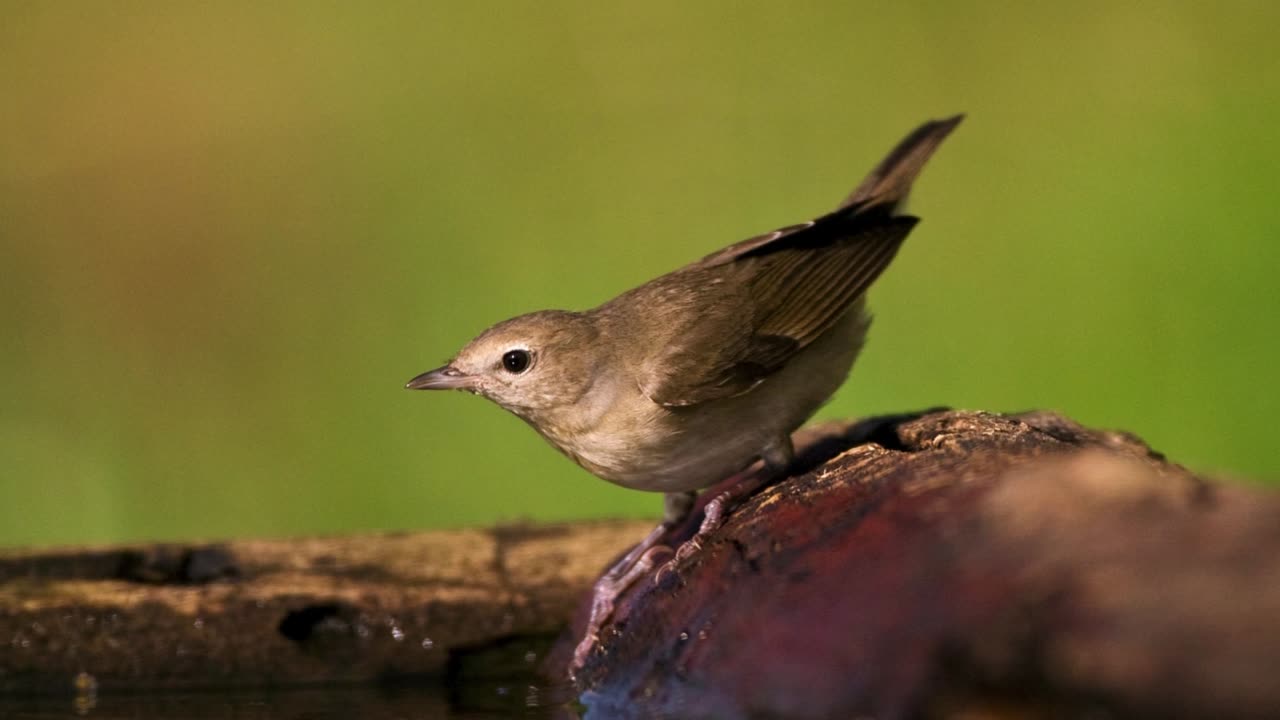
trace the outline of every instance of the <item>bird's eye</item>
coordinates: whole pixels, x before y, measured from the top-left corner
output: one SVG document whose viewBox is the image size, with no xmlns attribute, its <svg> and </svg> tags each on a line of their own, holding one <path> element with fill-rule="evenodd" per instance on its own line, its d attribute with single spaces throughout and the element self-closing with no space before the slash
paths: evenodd
<svg viewBox="0 0 1280 720">
<path fill-rule="evenodd" d="M 530 354 L 527 350 L 519 349 L 506 351 L 502 358 L 502 366 L 509 372 L 513 374 L 518 374 L 523 372 L 529 367 L 531 359 Z"/>
</svg>

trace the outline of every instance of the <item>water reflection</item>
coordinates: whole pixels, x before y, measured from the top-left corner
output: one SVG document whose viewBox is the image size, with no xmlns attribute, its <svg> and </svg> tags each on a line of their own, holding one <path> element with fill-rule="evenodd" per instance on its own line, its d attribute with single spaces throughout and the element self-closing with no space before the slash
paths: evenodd
<svg viewBox="0 0 1280 720">
<path fill-rule="evenodd" d="M 110 678 L 83 672 L 73 678 L 66 695 L 0 696 L 0 720 L 31 720 L 55 718 L 88 718 L 95 720 L 408 720 L 432 719 L 531 718 L 575 720 L 580 716 L 572 703 L 577 692 L 567 683 L 560 685 L 549 684 L 536 672 L 553 639 L 552 635 L 510 637 L 481 647 L 452 650 L 442 675 L 387 679 L 381 683 L 317 686 L 302 688 L 175 691 L 124 691 Z M 420 642 L 428 650 L 436 644 L 429 638 Z M 399 626 L 391 624 L 393 636 Z"/>
<path fill-rule="evenodd" d="M 510 718 L 542 718 L 554 720 L 576 720 L 579 716 L 572 707 L 546 705 L 546 701 L 557 694 L 548 687 L 526 683 L 505 682 L 501 683 L 475 683 L 460 687 L 398 685 L 389 687 L 333 687 L 280 690 L 173 692 L 94 696 L 88 703 L 85 697 L 0 698 L 0 717 L 16 720 L 46 720 L 52 718 L 90 718 L 96 720 L 318 720 L 398 720 Z"/>
</svg>

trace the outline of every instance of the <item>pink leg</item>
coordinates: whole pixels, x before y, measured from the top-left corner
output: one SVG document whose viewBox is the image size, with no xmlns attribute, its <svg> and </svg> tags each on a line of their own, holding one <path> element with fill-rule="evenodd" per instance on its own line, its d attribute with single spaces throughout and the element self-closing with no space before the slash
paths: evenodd
<svg viewBox="0 0 1280 720">
<path fill-rule="evenodd" d="M 638 580 L 652 572 L 657 562 L 657 556 L 672 551 L 662 541 L 670 534 L 680 538 L 686 520 L 694 516 L 693 509 L 694 495 L 690 493 L 667 494 L 663 522 L 656 527 L 636 546 L 610 568 L 594 585 L 591 610 L 583 638 L 576 647 L 569 671 L 572 680 L 599 641 L 599 632 L 614 612 L 616 600 Z M 793 452 L 789 437 L 784 436 L 764 450 L 762 468 L 721 484 L 725 489 L 717 493 L 704 506 L 703 519 L 697 531 L 679 547 L 673 558 L 663 565 L 655 575 L 655 581 L 699 550 L 703 539 L 722 525 L 725 517 L 739 502 L 782 474 L 791 463 Z"/>
<path fill-rule="evenodd" d="M 744 500 L 785 473 L 793 459 L 794 453 L 789 437 L 764 452 L 764 464 L 758 471 L 747 474 L 718 493 L 705 506 L 703 520 L 697 532 L 679 547 L 672 558 L 655 573 L 655 583 L 660 582 L 666 573 L 675 571 L 688 558 L 701 550 L 704 539 L 720 527 L 728 513 Z"/>
<path fill-rule="evenodd" d="M 762 471 L 746 477 L 715 496 L 706 504 L 702 523 L 695 534 L 679 546 L 673 557 L 661 567 L 655 575 L 654 582 L 658 584 L 666 573 L 673 572 L 689 557 L 701 550 L 703 540 L 721 526 L 729 511 L 768 482 L 772 476 Z"/>
<path fill-rule="evenodd" d="M 679 533 L 686 520 L 690 518 L 695 496 L 691 493 L 668 494 L 664 499 L 664 519 L 644 539 L 610 567 L 593 585 L 591 609 L 584 635 L 576 647 L 570 669 L 571 678 L 584 663 L 587 657 L 598 642 L 600 629 L 613 613 L 617 599 L 639 579 L 651 571 L 656 564 L 656 556 L 672 551 L 663 541 L 669 533 Z"/>
<path fill-rule="evenodd" d="M 643 540 L 624 560 L 631 558 L 632 562 L 625 564 L 621 562 L 598 580 L 593 587 L 592 605 L 586 629 L 582 638 L 576 647 L 570 669 L 571 680 L 577 669 L 583 666 L 587 657 L 599 641 L 599 633 L 604 623 L 612 616 L 617 598 L 642 577 L 649 573 L 656 564 L 656 556 L 672 552 L 668 546 L 652 543 L 647 547 Z M 667 531 L 661 524 L 646 539 L 660 537 Z M 632 557 L 638 550 L 644 550 L 637 559 Z"/>
</svg>

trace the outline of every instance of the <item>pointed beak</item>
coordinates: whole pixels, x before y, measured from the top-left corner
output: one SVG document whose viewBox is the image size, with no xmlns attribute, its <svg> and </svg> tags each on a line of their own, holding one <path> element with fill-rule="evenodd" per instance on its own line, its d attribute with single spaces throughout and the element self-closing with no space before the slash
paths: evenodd
<svg viewBox="0 0 1280 720">
<path fill-rule="evenodd" d="M 405 387 L 409 389 L 422 390 L 471 389 L 473 385 L 473 378 L 450 366 L 446 365 L 419 375 L 410 380 Z"/>
</svg>

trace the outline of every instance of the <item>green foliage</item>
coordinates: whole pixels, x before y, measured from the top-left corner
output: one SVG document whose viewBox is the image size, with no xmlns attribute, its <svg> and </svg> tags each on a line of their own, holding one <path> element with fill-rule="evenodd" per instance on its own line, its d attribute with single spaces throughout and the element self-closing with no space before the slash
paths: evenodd
<svg viewBox="0 0 1280 720">
<path fill-rule="evenodd" d="M 1053 407 L 1089 424 L 1130 429 L 1189 467 L 1260 479 L 1280 477 L 1268 419 L 1280 411 L 1275 381 L 1280 250 L 1280 54 L 1274 49 L 1280 7 L 1270 3 L 1006 3 L 610 4 L 582 3 L 381 4 L 10 3 L 0 31 L 0 455 L 0 544 L 311 533 L 659 513 L 658 497 L 609 487 L 562 459 L 517 420 L 472 396 L 410 393 L 400 387 L 491 323 L 529 309 L 588 306 L 732 241 L 826 211 L 905 132 L 924 119 L 964 111 L 970 116 L 926 170 L 912 203 L 924 220 L 871 296 L 877 321 L 853 379 L 822 412 L 828 418 L 944 405 L 999 410 Z"/>
</svg>

